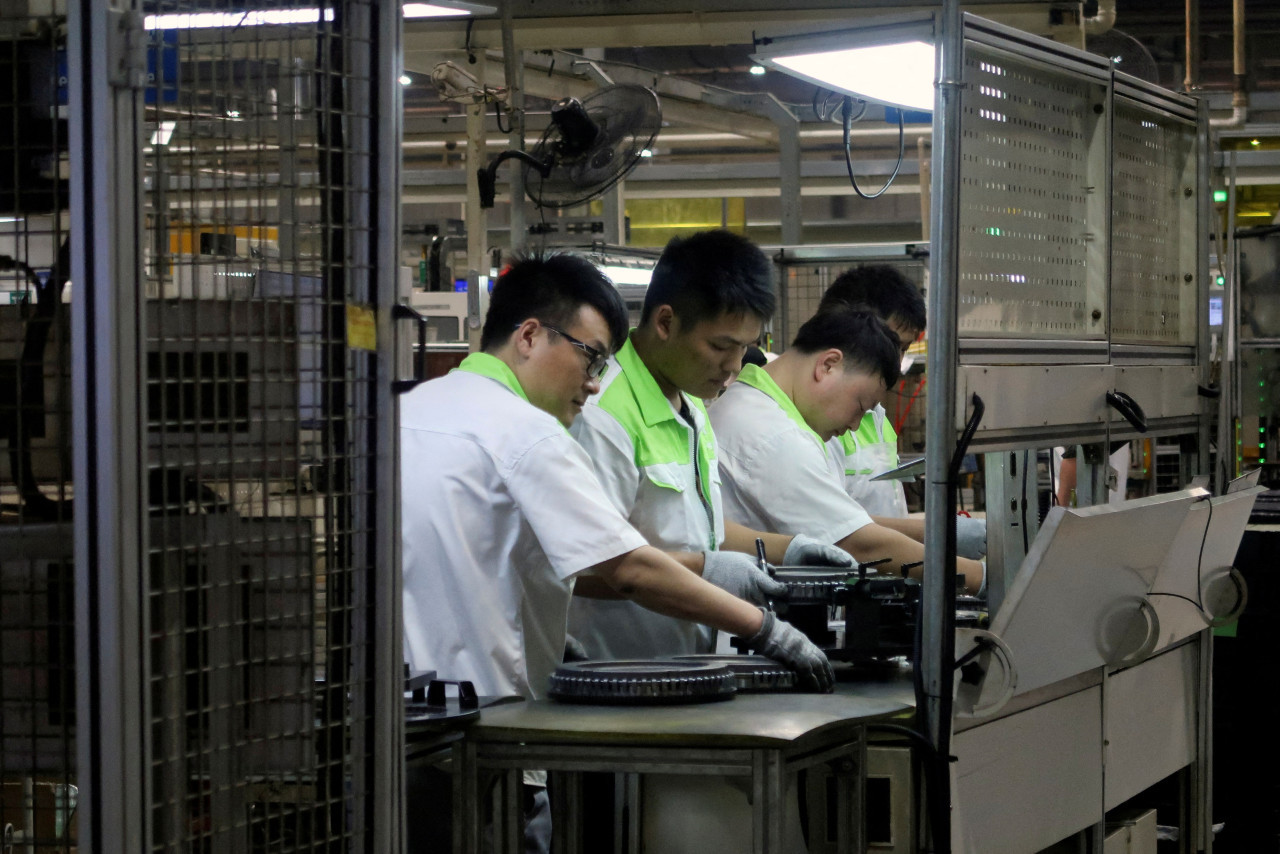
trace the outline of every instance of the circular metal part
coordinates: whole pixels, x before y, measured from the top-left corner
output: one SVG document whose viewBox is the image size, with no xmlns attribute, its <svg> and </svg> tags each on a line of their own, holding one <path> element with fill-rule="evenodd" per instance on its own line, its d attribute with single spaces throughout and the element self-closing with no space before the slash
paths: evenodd
<svg viewBox="0 0 1280 854">
<path fill-rule="evenodd" d="M 787 602 L 792 604 L 808 602 L 831 603 L 837 591 L 846 589 L 846 582 L 853 574 L 847 569 L 836 571 L 826 568 L 778 567 L 774 575 L 774 579 L 787 585 L 788 591 Z"/>
<path fill-rule="evenodd" d="M 735 675 L 727 666 L 709 663 L 668 659 L 649 660 L 584 661 L 561 664 L 549 679 L 549 696 L 562 702 L 621 705 L 655 705 L 702 702 L 731 699 L 735 692 Z"/>
<path fill-rule="evenodd" d="M 672 660 L 700 662 L 727 667 L 733 675 L 736 683 L 736 690 L 740 693 L 760 693 L 790 691 L 796 687 L 796 674 L 785 666 L 764 656 L 754 655 L 720 654 L 674 656 Z"/>
</svg>

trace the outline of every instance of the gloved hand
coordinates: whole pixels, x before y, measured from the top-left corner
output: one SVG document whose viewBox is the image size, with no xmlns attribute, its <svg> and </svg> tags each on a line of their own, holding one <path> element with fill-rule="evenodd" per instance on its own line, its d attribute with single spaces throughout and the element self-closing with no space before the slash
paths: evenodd
<svg viewBox="0 0 1280 854">
<path fill-rule="evenodd" d="M 987 550 L 986 535 L 987 528 L 985 519 L 979 519 L 963 516 L 956 516 L 956 551 L 959 556 L 971 559 L 978 559 L 984 556 Z"/>
<path fill-rule="evenodd" d="M 849 553 L 838 547 L 804 535 L 796 535 L 789 543 L 783 558 L 783 564 L 790 566 L 824 566 L 850 568 L 855 564 Z"/>
<path fill-rule="evenodd" d="M 764 616 L 764 621 L 759 631 L 747 640 L 748 646 L 753 650 L 785 665 L 796 672 L 803 682 L 823 693 L 830 693 L 834 686 L 834 671 L 826 655 L 794 626 L 776 617 L 773 612 L 762 609 Z"/>
<path fill-rule="evenodd" d="M 759 568 L 756 558 L 740 552 L 726 551 L 704 551 L 703 579 L 736 596 L 757 605 L 762 605 L 773 599 L 784 598 L 788 592 L 784 583 L 775 580 Z"/>
</svg>

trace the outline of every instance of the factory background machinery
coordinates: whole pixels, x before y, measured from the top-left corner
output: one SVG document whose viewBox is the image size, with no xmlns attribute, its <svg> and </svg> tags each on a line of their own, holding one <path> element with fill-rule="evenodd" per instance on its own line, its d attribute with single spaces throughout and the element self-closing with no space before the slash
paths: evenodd
<svg viewBox="0 0 1280 854">
<path fill-rule="evenodd" d="M 1042 568 L 1099 525 L 1130 529 L 1123 516 L 1040 514 L 1040 452 L 1053 445 L 1081 445 L 1081 505 L 1102 495 L 1108 443 L 1152 435 L 1177 463 L 1163 493 L 1207 472 L 1217 490 L 1253 464 L 1272 482 L 1275 236 L 1267 227 L 1280 194 L 1272 122 L 1280 104 L 1274 61 L 1258 47 L 1277 29 L 1276 10 L 1238 6 L 1233 56 L 1231 3 L 1071 3 L 990 3 L 977 10 L 1000 25 L 947 23 L 940 31 L 969 34 L 974 113 L 894 118 L 873 104 L 844 132 L 839 97 L 774 71 L 753 72 L 755 39 L 838 30 L 928 4 L 735 2 L 697 4 L 445 3 L 461 17 L 402 20 L 396 5 L 350 0 L 322 8 L 286 2 L 14 0 L 0 12 L 0 727 L 0 850 L 396 850 L 400 845 L 400 688 L 391 386 L 413 369 L 393 358 L 393 340 L 417 337 L 391 319 L 397 300 L 442 317 L 423 350 L 459 353 L 484 308 L 481 282 L 510 250 L 560 244 L 592 252 L 634 304 L 656 247 L 685 230 L 725 225 L 753 236 L 777 258 L 782 300 L 770 332 L 783 347 L 832 273 L 863 258 L 901 260 L 933 298 L 927 385 L 917 368 L 902 391 L 905 439 L 950 448 L 979 395 L 987 408 L 973 435 L 992 516 L 991 600 L 1015 603 L 993 630 L 1019 663 L 1018 627 L 1033 615 L 1038 588 L 1018 580 L 1030 552 Z M 1166 630 L 1136 652 L 1069 674 L 1040 674 L 1041 689 L 1093 672 L 1081 691 L 1059 691 L 1040 711 L 1098 724 L 1122 751 L 1128 698 L 1180 680 L 1186 691 L 1152 713 L 1186 712 L 1155 769 L 1188 770 L 1187 815 L 1207 802 L 1208 634 L 1158 586 L 1188 569 L 1156 557 L 1137 612 Z M 564 209 L 523 202 L 526 168 L 496 168 L 496 205 L 483 212 L 474 173 L 504 149 L 535 149 L 557 100 L 620 85 L 653 89 L 664 123 L 628 174 Z M 1021 131 L 1059 139 L 1085 195 L 1064 200 L 1083 233 L 1028 220 L 1055 176 L 1011 190 L 1001 170 L 1042 165 L 1045 151 L 997 146 L 991 127 L 1016 117 L 1072 131 Z M 1026 719 L 996 713 L 958 726 L 960 829 L 992 834 L 990 808 L 1027 768 L 983 779 L 972 759 L 1021 742 L 998 730 Z M 1210 527 L 1238 517 L 1240 500 L 1156 499 L 1138 512 L 1162 518 L 1171 543 L 1200 545 L 1196 583 L 1222 575 Z M 1145 780 L 1117 753 L 1095 799 L 1086 787 L 1074 816 L 1018 823 L 1004 850 L 1031 850 L 1061 839 Z M 1053 243 L 1065 263 L 1052 299 L 1009 277 L 1042 252 L 1026 242 Z M 1221 262 L 1223 330 L 1210 346 L 1210 254 Z M 1096 56 L 1028 49 L 1019 33 L 1051 38 Z M 1139 403 L 1146 433 L 1105 401 L 1110 391 Z M 1201 808 L 1183 829 L 1207 847 L 1213 818 Z M 944 139 L 957 146 L 959 172 L 935 168 Z M 1017 114 L 996 91 L 1055 106 Z M 896 174 L 881 199 L 860 199 L 848 178 L 877 187 Z"/>
</svg>

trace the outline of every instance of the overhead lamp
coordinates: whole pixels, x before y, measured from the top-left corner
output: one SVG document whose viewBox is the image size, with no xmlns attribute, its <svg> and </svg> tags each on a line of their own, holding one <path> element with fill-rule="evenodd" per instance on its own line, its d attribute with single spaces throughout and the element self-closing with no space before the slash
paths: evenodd
<svg viewBox="0 0 1280 854">
<path fill-rule="evenodd" d="M 431 3 L 412 2 L 403 4 L 403 15 L 405 19 L 416 18 L 433 18 L 491 15 L 497 14 L 497 6 L 470 2 L 462 0 L 437 0 Z"/>
<path fill-rule="evenodd" d="M 612 264 L 603 264 L 599 268 L 603 274 L 611 280 L 615 286 L 626 285 L 642 285 L 646 286 L 650 283 L 652 269 L 647 268 L 624 266 Z"/>
<path fill-rule="evenodd" d="M 846 94 L 862 100 L 915 111 L 933 111 L 935 89 L 935 23 L 931 14 L 896 19 L 890 22 L 816 34 L 780 36 L 757 41 L 753 61 L 830 90 Z"/>
</svg>

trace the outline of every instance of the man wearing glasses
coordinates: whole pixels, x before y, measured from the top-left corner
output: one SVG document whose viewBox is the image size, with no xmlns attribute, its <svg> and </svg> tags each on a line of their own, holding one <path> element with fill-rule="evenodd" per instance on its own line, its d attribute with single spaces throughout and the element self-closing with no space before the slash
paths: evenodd
<svg viewBox="0 0 1280 854">
<path fill-rule="evenodd" d="M 856 429 L 846 431 L 827 443 L 833 456 L 843 467 L 845 489 L 877 522 L 923 541 L 924 527 L 922 519 L 908 519 L 905 495 L 901 481 L 874 481 L 873 477 L 898 466 L 897 435 L 889 421 L 883 405 L 877 404 L 863 419 Z M 844 305 L 872 312 L 884 320 L 898 343 L 900 352 L 905 359 L 908 349 L 924 332 L 926 325 L 926 308 L 920 290 L 894 266 L 882 264 L 854 267 L 840 274 L 824 293 L 818 308 L 819 313 Z M 986 520 L 958 516 L 957 521 L 957 553 L 966 558 L 981 558 L 986 552 Z"/>
<path fill-rule="evenodd" d="M 652 544 L 671 551 L 705 551 L 712 578 L 720 572 L 743 574 L 758 561 L 755 539 L 762 538 L 768 560 L 776 564 L 852 565 L 849 556 L 838 549 L 809 538 L 759 532 L 724 520 L 716 446 L 703 399 L 715 399 L 741 367 L 744 352 L 759 336 L 776 303 L 771 263 L 751 241 L 722 229 L 671 240 L 655 266 L 638 326 L 611 360 L 598 393 L 592 396 L 570 430 L 591 456 L 610 501 Z M 715 633 L 688 622 L 665 617 L 630 602 L 578 597 L 571 604 L 569 631 L 590 658 L 617 659 L 712 652 Z"/>
<path fill-rule="evenodd" d="M 701 578 L 706 561 L 701 551 L 672 556 L 651 546 L 614 507 L 601 488 L 588 454 L 565 430 L 596 390 L 606 357 L 626 338 L 626 309 L 615 288 L 586 260 L 566 255 L 517 260 L 494 286 L 478 353 L 470 355 L 456 371 L 418 387 L 402 399 L 400 416 L 404 633 L 406 658 L 412 670 L 434 669 L 444 678 L 471 680 L 479 694 L 543 697 L 548 678 L 563 656 L 567 612 L 576 575 L 589 571 L 615 593 L 670 616 L 699 621 L 750 640 L 751 647 L 793 668 L 816 689 L 830 690 L 834 677 L 825 656 L 792 626 Z M 752 566 L 751 575 L 722 573 L 722 584 L 763 602 L 781 587 Z M 526 772 L 534 810 L 545 806 L 539 774 Z"/>
</svg>

